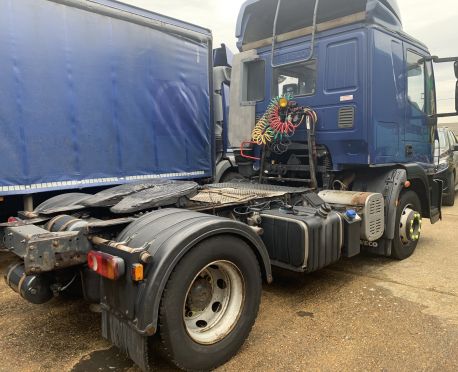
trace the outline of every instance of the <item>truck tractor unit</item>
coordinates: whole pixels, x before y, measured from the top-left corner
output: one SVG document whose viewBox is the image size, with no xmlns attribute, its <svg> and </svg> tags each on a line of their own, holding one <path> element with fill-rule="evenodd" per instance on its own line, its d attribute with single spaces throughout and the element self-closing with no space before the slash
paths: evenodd
<svg viewBox="0 0 458 372">
<path fill-rule="evenodd" d="M 454 63 L 457 79 L 458 65 L 454 58 L 432 57 L 425 46 L 404 33 L 395 0 L 248 0 L 241 8 L 236 31 L 240 53 L 233 56 L 224 45 L 213 52 L 211 31 L 111 0 L 0 0 L 0 37 L 6 47 L 0 50 L 0 124 L 6 134 L 0 140 L 3 156 L 11 161 L 0 174 L 2 196 L 16 191 L 17 195 L 53 190 L 56 194 L 36 207 L 17 212 L 0 226 L 1 248 L 18 257 L 4 277 L 9 286 L 27 301 L 39 305 L 65 294 L 79 295 L 101 309 L 102 335 L 123 351 L 144 371 L 151 369 L 151 355 L 157 342 L 168 360 L 183 370 L 211 370 L 225 363 L 237 353 L 249 334 L 258 313 L 263 282 L 271 283 L 273 266 L 299 273 L 311 273 L 363 251 L 404 260 L 413 254 L 421 237 L 422 223 L 428 218 L 433 224 L 441 219 L 442 182 L 435 179 L 433 159 L 438 117 L 457 113 L 437 114 L 433 63 Z M 225 172 L 225 182 L 217 182 Z"/>
</svg>

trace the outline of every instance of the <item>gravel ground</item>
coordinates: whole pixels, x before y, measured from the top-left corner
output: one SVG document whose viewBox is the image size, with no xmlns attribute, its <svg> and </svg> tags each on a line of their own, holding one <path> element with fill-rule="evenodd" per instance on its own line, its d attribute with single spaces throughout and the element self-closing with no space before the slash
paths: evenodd
<svg viewBox="0 0 458 372">
<path fill-rule="evenodd" d="M 457 207 L 445 209 L 443 223 L 425 227 L 422 240 L 415 255 L 409 260 L 397 262 L 382 258 L 364 256 L 348 260 L 309 276 L 299 275 L 279 271 L 275 272 L 275 284 L 265 287 L 259 317 L 249 338 L 238 355 L 219 370 L 224 371 L 255 370 L 309 370 L 332 371 L 336 370 L 425 371 L 458 371 L 458 259 L 455 228 L 458 224 L 458 203 Z M 120 371 L 139 372 L 137 368 L 101 337 L 99 315 L 92 313 L 84 302 L 56 299 L 45 305 L 35 306 L 23 301 L 0 281 L 0 371 Z M 12 256 L 0 255 L 0 272 L 4 272 Z M 171 370 L 159 357 L 154 367 L 159 370 Z"/>
</svg>

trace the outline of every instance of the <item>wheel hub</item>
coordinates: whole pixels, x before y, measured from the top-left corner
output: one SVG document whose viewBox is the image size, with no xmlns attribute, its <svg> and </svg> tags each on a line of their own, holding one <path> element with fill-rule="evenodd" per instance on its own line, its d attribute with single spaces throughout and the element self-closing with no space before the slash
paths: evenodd
<svg viewBox="0 0 458 372">
<path fill-rule="evenodd" d="M 408 244 L 411 242 L 415 242 L 419 240 L 421 232 L 422 224 L 422 218 L 420 213 L 414 210 L 407 206 L 401 214 L 400 227 L 400 238 L 403 244 Z"/>
<path fill-rule="evenodd" d="M 193 284 L 189 292 L 187 300 L 187 304 L 190 311 L 195 312 L 203 311 L 209 304 L 212 298 L 212 285 L 207 279 L 203 278 L 198 278 Z"/>
<path fill-rule="evenodd" d="M 245 286 L 244 279 L 240 271 L 235 264 L 227 261 L 217 261 L 211 263 L 202 269 L 190 285 L 187 293 L 183 311 L 183 320 L 188 334 L 196 343 L 207 345 L 213 344 L 221 340 L 229 334 L 237 322 L 242 311 L 245 295 Z"/>
</svg>

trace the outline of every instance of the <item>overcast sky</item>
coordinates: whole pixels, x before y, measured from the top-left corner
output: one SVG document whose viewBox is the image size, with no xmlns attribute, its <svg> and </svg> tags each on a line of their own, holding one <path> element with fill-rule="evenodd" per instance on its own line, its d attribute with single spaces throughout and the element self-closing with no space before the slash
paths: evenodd
<svg viewBox="0 0 458 372">
<path fill-rule="evenodd" d="M 432 54 L 444 57 L 449 56 L 458 56 L 458 0 L 398 0 L 401 11 L 405 31 L 428 45 Z M 215 45 L 225 42 L 235 53 L 235 26 L 240 6 L 245 0 L 122 0 L 128 3 L 203 26 L 212 30 Z M 440 112 L 453 110 L 455 83 L 452 67 L 448 65 L 436 69 L 436 79 L 438 83 L 438 103 Z M 456 122 L 458 119 L 450 119 Z"/>
</svg>

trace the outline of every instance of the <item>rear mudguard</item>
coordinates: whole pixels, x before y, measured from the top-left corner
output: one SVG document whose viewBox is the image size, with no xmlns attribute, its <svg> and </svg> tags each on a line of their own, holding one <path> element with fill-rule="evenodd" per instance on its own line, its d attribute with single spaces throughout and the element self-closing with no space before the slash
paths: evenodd
<svg viewBox="0 0 458 372">
<path fill-rule="evenodd" d="M 229 219 L 180 209 L 163 209 L 146 215 L 130 225 L 119 235 L 118 240 L 131 247 L 136 248 L 145 247 L 152 257 L 152 262 L 145 266 L 145 280 L 139 284 L 132 282 L 129 275 L 117 281 L 102 280 L 101 293 L 101 303 L 104 310 L 127 322 L 140 334 L 147 336 L 153 335 L 157 329 L 158 315 L 161 298 L 167 282 L 173 270 L 183 256 L 200 242 L 212 236 L 219 235 L 231 235 L 236 236 L 248 243 L 258 258 L 263 275 L 267 282 L 272 282 L 272 275 L 270 261 L 267 251 L 262 241 L 249 226 Z M 123 257 L 128 265 L 133 264 L 132 257 Z"/>
</svg>

